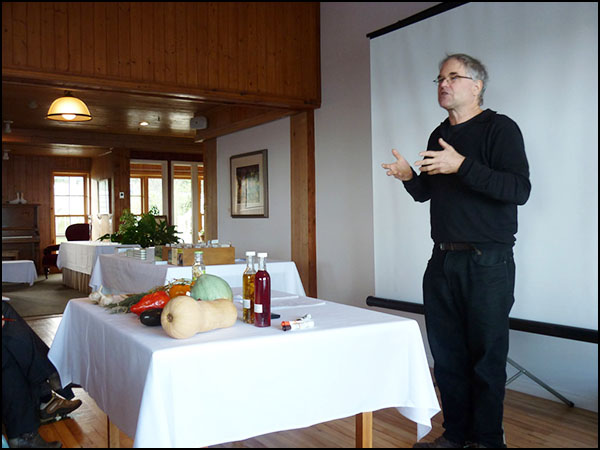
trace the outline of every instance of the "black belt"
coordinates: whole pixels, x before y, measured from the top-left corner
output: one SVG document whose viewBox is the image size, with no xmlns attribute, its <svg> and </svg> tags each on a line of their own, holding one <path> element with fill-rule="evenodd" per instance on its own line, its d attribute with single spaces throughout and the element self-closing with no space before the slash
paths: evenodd
<svg viewBox="0 0 600 450">
<path fill-rule="evenodd" d="M 438 246 L 438 248 L 443 251 L 473 251 L 471 250 L 480 251 L 473 244 L 467 243 L 440 243 L 436 245 Z"/>
</svg>

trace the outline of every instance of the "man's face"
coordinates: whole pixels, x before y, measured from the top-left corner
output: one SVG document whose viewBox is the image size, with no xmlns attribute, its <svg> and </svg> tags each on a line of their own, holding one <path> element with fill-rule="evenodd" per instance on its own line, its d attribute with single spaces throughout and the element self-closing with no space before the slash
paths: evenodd
<svg viewBox="0 0 600 450">
<path fill-rule="evenodd" d="M 450 59 L 444 63 L 439 75 L 438 79 L 446 78 L 438 84 L 438 101 L 440 106 L 447 110 L 455 110 L 459 111 L 466 107 L 471 107 L 478 104 L 479 82 L 464 77 L 468 77 L 466 69 L 462 63 L 455 59 Z"/>
</svg>

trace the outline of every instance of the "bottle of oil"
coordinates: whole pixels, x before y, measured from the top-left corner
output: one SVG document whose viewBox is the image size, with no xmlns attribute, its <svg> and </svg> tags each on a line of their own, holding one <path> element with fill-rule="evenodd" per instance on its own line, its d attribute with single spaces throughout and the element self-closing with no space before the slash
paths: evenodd
<svg viewBox="0 0 600 450">
<path fill-rule="evenodd" d="M 253 251 L 246 251 L 246 259 L 247 265 L 243 275 L 243 321 L 250 324 L 254 324 L 254 303 L 255 277 L 256 271 L 254 265 L 254 257 L 256 253 Z"/>
<path fill-rule="evenodd" d="M 194 283 L 201 275 L 206 273 L 206 269 L 203 260 L 203 251 L 194 251 L 194 263 L 192 267 L 192 283 Z"/>
<path fill-rule="evenodd" d="M 258 253 L 258 270 L 255 276 L 254 321 L 255 326 L 260 327 L 270 327 L 271 323 L 271 289 L 270 276 L 267 271 L 266 262 L 267 253 Z"/>
</svg>

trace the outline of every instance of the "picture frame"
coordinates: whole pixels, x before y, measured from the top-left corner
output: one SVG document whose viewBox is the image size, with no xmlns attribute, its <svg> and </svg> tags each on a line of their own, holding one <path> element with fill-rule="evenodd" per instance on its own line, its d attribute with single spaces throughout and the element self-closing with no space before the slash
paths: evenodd
<svg viewBox="0 0 600 450">
<path fill-rule="evenodd" d="M 236 155 L 230 157 L 231 212 L 231 217 L 238 218 L 268 218 L 268 168 L 267 149 Z"/>
</svg>

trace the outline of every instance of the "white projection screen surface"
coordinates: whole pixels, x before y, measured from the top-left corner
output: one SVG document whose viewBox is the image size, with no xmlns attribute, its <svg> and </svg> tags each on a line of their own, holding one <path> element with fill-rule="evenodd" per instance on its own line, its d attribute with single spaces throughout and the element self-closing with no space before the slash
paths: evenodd
<svg viewBox="0 0 600 450">
<path fill-rule="evenodd" d="M 398 180 L 387 176 L 380 164 L 395 161 L 390 150 L 396 148 L 413 167 L 426 147 L 429 135 L 448 115 L 438 104 L 436 85 L 432 82 L 438 75 L 438 64 L 447 54 L 465 53 L 480 59 L 488 69 L 489 79 L 483 106 L 511 117 L 522 130 L 529 164 L 532 190 L 528 203 L 518 208 L 519 227 L 514 250 L 517 270 L 513 318 L 598 330 L 598 3 L 469 3 L 371 39 L 372 162 L 374 227 L 375 297 L 422 304 L 422 277 L 433 246 L 430 234 L 429 203 L 416 203 Z"/>
</svg>

